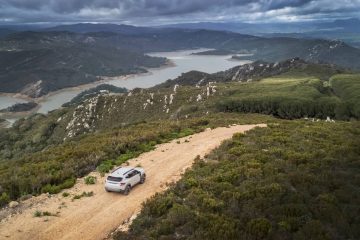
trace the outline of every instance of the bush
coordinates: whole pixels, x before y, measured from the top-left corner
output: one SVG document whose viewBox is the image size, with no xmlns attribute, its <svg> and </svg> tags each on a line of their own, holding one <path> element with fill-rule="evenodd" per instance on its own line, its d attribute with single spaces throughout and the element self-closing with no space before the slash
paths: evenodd
<svg viewBox="0 0 360 240">
<path fill-rule="evenodd" d="M 62 189 L 66 189 L 70 188 L 74 186 L 76 182 L 76 180 L 73 176 L 73 178 L 66 179 L 66 180 L 58 186 Z"/>
<path fill-rule="evenodd" d="M 81 199 L 83 197 L 92 197 L 94 195 L 93 191 L 87 192 L 84 191 L 83 193 L 79 195 L 75 195 L 72 199 L 73 200 Z"/>
<path fill-rule="evenodd" d="M 36 210 L 33 215 L 35 217 L 41 217 L 42 216 L 42 212 L 37 210 Z"/>
<path fill-rule="evenodd" d="M 61 188 L 60 187 L 55 185 L 48 184 L 46 185 L 43 187 L 42 186 L 41 192 L 43 193 L 56 194 L 60 192 L 61 190 Z"/>
<path fill-rule="evenodd" d="M 65 192 L 61 195 L 64 197 L 68 197 L 70 194 L 67 192 Z"/>
<path fill-rule="evenodd" d="M 51 216 L 58 216 L 57 212 L 56 214 L 55 214 L 48 211 L 44 211 L 42 212 L 38 210 L 36 210 L 33 215 L 35 217 Z"/>
<path fill-rule="evenodd" d="M 263 239 L 267 237 L 271 231 L 272 227 L 270 221 L 265 218 L 256 218 L 258 219 L 253 219 L 250 221 L 248 223 L 246 227 L 247 232 L 252 236 L 253 236 L 253 239 Z"/>
<path fill-rule="evenodd" d="M 96 182 L 96 177 L 92 176 L 88 176 L 84 178 L 84 180 L 85 184 L 90 185 L 97 183 Z"/>
<path fill-rule="evenodd" d="M 102 176 L 106 173 L 108 173 L 115 165 L 113 161 L 111 160 L 106 160 L 108 161 L 104 161 L 97 167 L 97 171 L 99 171 L 100 172 Z"/>
<path fill-rule="evenodd" d="M 10 202 L 10 198 L 6 192 L 3 192 L 0 197 L 0 207 L 4 206 L 8 203 Z"/>
</svg>

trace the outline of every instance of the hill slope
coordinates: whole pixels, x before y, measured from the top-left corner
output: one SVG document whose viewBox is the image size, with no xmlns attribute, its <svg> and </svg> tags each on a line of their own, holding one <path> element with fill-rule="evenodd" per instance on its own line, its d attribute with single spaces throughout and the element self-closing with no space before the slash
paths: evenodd
<svg viewBox="0 0 360 240">
<path fill-rule="evenodd" d="M 186 172 L 181 180 L 164 193 L 156 195 L 145 203 L 141 212 L 134 220 L 128 233 L 117 232 L 116 240 L 139 239 L 239 239 L 239 235 L 246 239 L 356 239 L 360 238 L 358 213 L 360 194 L 359 181 L 356 177 L 360 167 L 358 159 L 359 155 L 359 122 L 347 123 L 315 123 L 302 121 L 282 122 L 270 124 L 268 128 L 258 128 L 246 134 L 236 134 L 231 141 L 224 142 L 221 147 L 196 162 L 192 169 Z"/>
<path fill-rule="evenodd" d="M 2 45 L 3 51 L 0 52 L 0 92 L 20 93 L 32 97 L 39 97 L 50 92 L 63 88 L 70 87 L 93 82 L 99 79 L 99 76 L 116 76 L 142 72 L 146 72 L 146 67 L 158 67 L 164 64 L 166 59 L 147 56 L 142 53 L 130 51 L 112 46 L 98 45 L 95 38 L 80 35 L 64 33 L 19 33 L 5 38 Z"/>
</svg>

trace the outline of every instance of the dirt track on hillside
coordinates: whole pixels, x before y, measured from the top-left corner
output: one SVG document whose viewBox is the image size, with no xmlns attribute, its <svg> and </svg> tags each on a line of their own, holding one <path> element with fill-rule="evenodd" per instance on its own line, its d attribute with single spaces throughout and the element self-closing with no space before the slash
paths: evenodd
<svg viewBox="0 0 360 240">
<path fill-rule="evenodd" d="M 247 131 L 257 126 L 265 127 L 264 123 L 259 125 L 240 125 L 227 128 L 219 128 L 207 131 L 160 145 L 154 150 L 129 161 L 130 166 L 140 165 L 145 168 L 147 175 L 146 184 L 135 186 L 127 197 L 117 193 L 108 193 L 103 188 L 105 178 L 101 178 L 97 172 L 89 174 L 97 177 L 97 183 L 93 185 L 85 185 L 83 179 L 78 179 L 77 185 L 65 192 L 71 193 L 69 197 L 63 197 L 61 193 L 50 197 L 44 194 L 30 199 L 20 205 L 29 207 L 18 207 L 22 212 L 5 219 L 0 223 L 0 239 L 15 239 L 19 240 L 28 239 L 50 240 L 57 239 L 80 239 L 84 240 L 93 239 L 105 239 L 109 233 L 128 221 L 133 216 L 139 212 L 142 202 L 156 193 L 164 190 L 167 183 L 177 181 L 186 168 L 190 167 L 197 155 L 203 156 L 218 146 L 225 140 L 231 138 L 234 133 Z M 72 195 L 80 194 L 84 191 L 94 191 L 94 196 L 72 201 Z M 59 212 L 58 216 L 40 217 L 33 217 L 36 210 L 54 213 Z"/>
</svg>

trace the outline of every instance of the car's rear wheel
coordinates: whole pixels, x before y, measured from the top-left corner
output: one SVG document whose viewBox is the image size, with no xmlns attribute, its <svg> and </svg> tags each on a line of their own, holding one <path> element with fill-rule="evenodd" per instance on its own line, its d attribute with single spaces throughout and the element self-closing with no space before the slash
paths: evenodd
<svg viewBox="0 0 360 240">
<path fill-rule="evenodd" d="M 129 184 L 128 187 L 127 185 L 124 191 L 124 195 L 128 195 L 130 193 L 131 187 Z"/>
<path fill-rule="evenodd" d="M 146 174 L 145 173 L 141 176 L 140 183 L 143 184 L 145 182 L 146 178 Z"/>
</svg>

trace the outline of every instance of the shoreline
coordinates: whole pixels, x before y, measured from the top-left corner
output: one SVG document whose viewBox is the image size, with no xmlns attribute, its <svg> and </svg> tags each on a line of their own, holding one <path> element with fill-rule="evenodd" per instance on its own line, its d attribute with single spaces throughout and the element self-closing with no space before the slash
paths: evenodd
<svg viewBox="0 0 360 240">
<path fill-rule="evenodd" d="M 98 76 L 99 80 L 90 83 L 78 85 L 79 86 L 68 87 L 53 91 L 46 94 L 37 98 L 33 98 L 23 94 L 19 93 L 8 93 L 0 92 L 0 97 L 2 96 L 14 98 L 23 100 L 31 102 L 30 101 L 40 104 L 46 100 L 46 99 L 55 95 L 66 91 L 77 90 L 86 90 L 97 86 L 102 84 L 106 84 L 108 81 L 117 80 L 128 80 L 134 77 L 150 75 L 154 74 L 151 72 L 154 71 L 161 70 L 172 67 L 176 67 L 176 65 L 172 60 L 168 59 L 165 64 L 157 68 L 145 68 L 148 72 L 122 75 L 118 76 L 111 77 L 103 76 Z"/>
<path fill-rule="evenodd" d="M 0 117 L 6 120 L 15 118 L 18 119 L 28 116 L 37 112 L 41 108 L 41 104 L 51 97 L 55 95 L 59 94 L 63 92 L 78 90 L 82 92 L 83 91 L 87 90 L 102 84 L 105 84 L 110 81 L 115 80 L 122 80 L 126 81 L 133 78 L 140 76 L 152 75 L 153 71 L 157 71 L 172 67 L 176 67 L 176 63 L 168 58 L 164 65 L 157 68 L 145 68 L 147 72 L 141 73 L 129 74 L 111 77 L 103 76 L 98 76 L 99 80 L 91 83 L 83 84 L 77 86 L 64 88 L 54 91 L 50 92 L 47 94 L 37 98 L 33 98 L 23 94 L 19 93 L 4 93 L 0 92 L 0 97 L 2 96 L 14 98 L 27 101 L 28 102 L 34 102 L 39 105 L 33 109 L 29 111 L 19 112 L 14 113 L 8 112 L 4 113 L 0 113 Z"/>
</svg>

